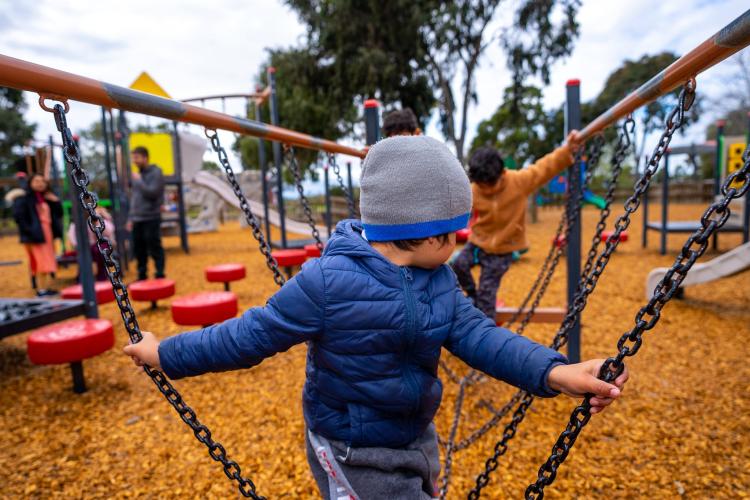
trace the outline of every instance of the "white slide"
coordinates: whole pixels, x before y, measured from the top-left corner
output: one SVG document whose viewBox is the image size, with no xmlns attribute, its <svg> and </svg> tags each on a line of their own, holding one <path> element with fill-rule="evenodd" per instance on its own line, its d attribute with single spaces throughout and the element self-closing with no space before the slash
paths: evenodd
<svg viewBox="0 0 750 500">
<path fill-rule="evenodd" d="M 696 263 L 688 273 L 681 286 L 687 286 L 699 284 L 730 276 L 740 272 L 750 267 L 750 242 L 741 245 L 705 263 Z M 648 275 L 646 283 L 646 298 L 650 299 L 656 286 L 669 269 L 665 267 L 653 269 Z"/>
<path fill-rule="evenodd" d="M 198 171 L 191 182 L 211 190 L 218 194 L 225 201 L 239 210 L 239 202 L 230 185 L 216 176 L 204 171 Z M 286 231 L 303 235 L 310 235 L 311 229 L 308 224 L 292 220 L 287 217 L 285 219 Z M 252 211 L 258 218 L 262 219 L 264 215 L 263 203 L 248 199 L 248 203 Z M 269 223 L 280 228 L 280 217 L 278 212 L 269 208 Z M 321 235 L 327 234 L 327 228 L 320 226 L 316 226 Z"/>
</svg>

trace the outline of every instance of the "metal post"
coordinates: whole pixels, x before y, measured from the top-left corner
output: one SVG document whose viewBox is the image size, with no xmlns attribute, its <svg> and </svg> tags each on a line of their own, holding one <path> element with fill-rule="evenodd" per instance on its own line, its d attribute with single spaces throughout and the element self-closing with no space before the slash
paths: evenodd
<svg viewBox="0 0 750 500">
<path fill-rule="evenodd" d="M 79 269 L 79 277 L 82 288 L 82 294 L 85 311 L 84 313 L 87 318 L 98 318 L 98 309 L 96 299 L 92 266 L 92 259 L 88 236 L 89 228 L 79 201 L 78 196 L 77 189 L 71 186 L 69 190 L 69 198 L 71 202 L 72 210 L 72 214 L 75 225 L 77 244 L 77 257 Z"/>
<path fill-rule="evenodd" d="M 262 194 L 262 198 L 264 210 L 264 221 L 266 237 L 267 241 L 271 242 L 271 233 L 269 217 L 269 212 L 268 181 L 267 177 L 268 173 L 268 167 L 265 152 L 265 141 L 259 138 L 258 139 L 258 151 L 259 163 L 261 174 Z M 257 121 L 262 122 L 262 109 L 257 100 L 254 104 L 254 119 Z"/>
<path fill-rule="evenodd" d="M 328 238 L 331 239 L 332 229 L 331 197 L 329 182 L 329 165 L 327 161 L 324 164 L 324 177 L 325 199 L 325 204 L 326 208 L 325 219 L 327 228 Z"/>
<path fill-rule="evenodd" d="M 649 206 L 649 191 L 650 183 L 646 188 L 646 189 L 643 195 L 642 207 L 642 248 L 646 248 L 648 244 L 648 235 L 649 227 L 648 229 Z"/>
<path fill-rule="evenodd" d="M 577 292 L 581 269 L 581 220 L 580 211 L 571 206 L 572 211 L 577 214 L 571 223 L 567 245 L 567 277 L 568 307 L 573 308 L 573 299 Z M 566 88 L 565 128 L 567 134 L 572 130 L 581 130 L 580 81 L 576 79 L 567 81 Z M 580 362 L 581 356 L 581 331 L 580 316 L 578 316 L 569 333 L 568 356 L 570 362 L 575 363 Z M 570 201 L 576 199 L 582 187 L 580 172 L 580 165 L 572 165 L 568 171 L 568 195 Z"/>
<path fill-rule="evenodd" d="M 287 248 L 287 240 L 285 214 L 283 195 L 283 174 L 281 144 L 275 140 L 272 144 L 274 160 L 274 164 L 277 171 L 277 190 L 278 188 L 277 202 L 280 221 L 281 243 L 281 248 Z M 279 114 L 276 89 L 275 74 L 275 68 L 270 66 L 267 70 L 268 84 L 270 88 L 270 105 L 271 123 L 275 126 L 279 126 Z"/>
<path fill-rule="evenodd" d="M 86 387 L 85 382 L 82 361 L 76 361 L 69 364 L 71 369 L 73 384 L 73 392 L 79 394 L 86 392 Z"/>
<path fill-rule="evenodd" d="M 668 213 L 669 191 L 669 151 L 664 156 L 664 166 L 662 178 L 662 188 L 661 211 L 660 252 L 661 256 L 666 254 L 667 240 L 667 227 Z"/>
<path fill-rule="evenodd" d="M 51 176 L 53 181 L 51 187 L 54 194 L 61 198 L 64 198 L 61 194 L 60 177 L 55 160 L 54 149 L 54 143 L 53 136 L 49 135 L 48 141 L 49 147 Z M 61 239 L 61 245 L 63 254 L 66 250 L 66 242 L 65 237 L 66 233 L 64 230 Z M 67 227 L 67 221 L 64 221 L 64 227 Z"/>
<path fill-rule="evenodd" d="M 367 99 L 364 103 L 365 110 L 366 142 L 367 145 L 375 144 L 380 138 L 380 127 L 379 104 L 377 100 L 373 99 Z"/>
<path fill-rule="evenodd" d="M 173 120 L 173 143 L 175 163 L 175 176 L 177 185 L 178 197 L 178 218 L 181 246 L 184 253 L 189 254 L 189 249 L 184 197 L 183 181 L 182 174 L 182 166 L 181 147 L 177 122 Z"/>
<path fill-rule="evenodd" d="M 348 189 L 353 202 L 355 200 L 354 195 L 353 187 L 352 172 L 352 166 L 351 162 L 347 162 L 346 164 L 347 172 L 347 177 Z M 750 194 L 750 189 L 749 192 Z"/>
<path fill-rule="evenodd" d="M 118 245 L 118 252 L 121 256 L 120 262 L 126 272 L 129 268 L 129 262 L 132 245 L 126 245 L 126 241 L 130 241 L 130 237 L 125 227 L 129 213 L 128 185 L 129 179 L 129 155 L 127 154 L 128 146 L 126 117 L 124 112 L 121 110 L 118 116 L 116 138 L 119 142 L 120 150 L 120 163 L 117 174 L 118 182 L 118 194 L 119 198 L 118 211 L 116 215 L 116 229 L 119 229 L 119 236 L 116 234 Z"/>
<path fill-rule="evenodd" d="M 101 121 L 104 150 L 104 162 L 106 171 L 110 202 L 110 206 L 114 213 L 116 201 L 113 177 L 112 166 L 110 151 L 110 139 L 108 131 L 109 130 L 105 107 L 101 106 Z"/>
<path fill-rule="evenodd" d="M 719 196 L 721 187 L 721 179 L 724 172 L 723 168 L 724 138 L 724 129 L 726 124 L 726 120 L 717 120 L 717 129 L 716 144 L 717 148 L 716 153 L 716 162 L 714 172 L 714 197 Z M 718 231 L 714 233 L 712 240 L 712 246 L 713 250 L 717 250 L 718 246 Z"/>
</svg>

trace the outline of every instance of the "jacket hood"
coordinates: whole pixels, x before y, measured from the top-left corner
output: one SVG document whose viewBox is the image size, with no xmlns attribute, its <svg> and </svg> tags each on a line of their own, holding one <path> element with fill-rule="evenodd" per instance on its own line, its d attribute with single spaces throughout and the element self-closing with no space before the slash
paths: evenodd
<svg viewBox="0 0 750 500">
<path fill-rule="evenodd" d="M 364 268 L 377 279 L 382 282 L 394 287 L 402 287 L 402 269 L 408 269 L 408 273 L 413 280 L 413 287 L 417 289 L 424 288 L 433 274 L 441 269 L 444 265 L 434 269 L 426 269 L 409 266 L 399 266 L 393 263 L 371 246 L 363 236 L 363 228 L 360 220 L 348 219 L 338 223 L 335 230 L 324 249 L 323 258 L 339 256 L 344 256 L 357 261 L 360 266 Z"/>
</svg>

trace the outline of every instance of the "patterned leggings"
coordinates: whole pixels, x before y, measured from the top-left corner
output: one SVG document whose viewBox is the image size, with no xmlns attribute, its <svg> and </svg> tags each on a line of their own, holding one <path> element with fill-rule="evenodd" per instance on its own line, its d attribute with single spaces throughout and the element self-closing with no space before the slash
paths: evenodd
<svg viewBox="0 0 750 500">
<path fill-rule="evenodd" d="M 495 318 L 497 294 L 502 277 L 508 270 L 512 261 L 512 254 L 494 254 L 488 253 L 472 243 L 467 243 L 456 258 L 451 264 L 461 286 L 466 293 L 474 302 L 475 306 L 491 318 Z M 478 291 L 470 269 L 476 265 L 481 265 L 481 271 Z"/>
</svg>

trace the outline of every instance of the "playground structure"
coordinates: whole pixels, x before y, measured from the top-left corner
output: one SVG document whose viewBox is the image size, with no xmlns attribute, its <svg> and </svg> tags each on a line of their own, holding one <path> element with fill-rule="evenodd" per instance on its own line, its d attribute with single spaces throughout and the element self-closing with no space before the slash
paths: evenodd
<svg viewBox="0 0 750 500">
<path fill-rule="evenodd" d="M 552 345 L 558 349 L 565 344 L 575 328 L 586 301 L 619 241 L 659 165 L 673 134 L 683 123 L 683 114 L 690 105 L 695 91 L 695 75 L 747 45 L 750 13 L 746 12 L 726 28 L 672 65 L 583 129 L 582 136 L 591 140 L 595 134 L 661 94 L 683 85 L 680 101 L 669 117 L 663 134 L 633 195 L 625 205 L 625 214 L 618 219 L 614 232 L 605 240 L 605 247 L 594 263 L 602 232 L 598 230 L 592 246 L 593 253 L 582 273 L 580 269 L 580 199 L 583 191 L 577 165 L 573 167 L 570 185 L 571 201 L 557 235 L 564 231 L 569 260 L 568 277 L 570 300 L 569 311 Z M 82 192 L 80 200 L 106 257 L 111 253 L 109 243 L 102 237 L 101 220 L 94 211 L 96 200 L 86 189 L 88 182 L 80 168 L 77 147 L 71 140 L 62 103 L 50 108 L 44 102 L 45 97 L 61 100 L 67 109 L 67 98 L 132 110 L 147 110 L 156 115 L 200 124 L 210 129 L 223 128 L 303 147 L 319 148 L 330 153 L 344 153 L 362 157 L 364 152 L 275 127 L 248 121 L 228 121 L 223 117 L 164 99 L 157 99 L 98 82 L 1 56 L 0 61 L 0 84 L 40 92 L 43 108 L 54 112 L 61 133 L 74 180 Z M 697 260 L 705 251 L 710 237 L 728 221 L 730 201 L 744 195 L 750 186 L 750 160 L 745 160 L 744 164 L 726 180 L 721 189 L 723 198 L 710 206 L 703 217 L 701 227 L 691 235 L 676 263 L 662 277 L 648 303 L 637 315 L 635 327 L 619 340 L 617 356 L 608 359 L 599 376 L 610 381 L 620 373 L 624 357 L 635 355 L 642 344 L 642 334 L 656 325 L 662 308 L 673 296 Z M 254 483 L 242 476 L 239 466 L 227 458 L 223 447 L 214 441 L 164 376 L 146 367 L 146 371 L 202 442 L 208 446 L 214 459 L 222 462 L 227 476 L 236 481 L 243 495 L 259 499 Z M 547 462 L 540 470 L 538 480 L 527 488 L 527 498 L 542 497 L 544 487 L 551 483 L 589 417 L 587 400 L 575 410 L 566 430 L 561 436 Z M 469 498 L 477 498 L 511 439 L 533 400 L 530 396 L 519 394 L 512 424 L 495 447 L 495 453 L 480 476 Z M 110 259 L 108 270 L 127 329 L 133 341 L 139 341 L 140 329 L 120 279 L 118 265 Z M 236 182 L 233 186 L 251 226 L 278 284 L 284 283 L 269 246 L 262 236 L 260 227 Z M 568 129 L 577 128 L 580 123 L 578 82 L 568 82 L 567 119 Z M 548 259 L 539 277 L 550 276 L 556 262 Z M 222 159 L 222 149 L 217 140 L 212 142 L 215 150 Z M 624 128 L 619 137 L 626 142 L 627 132 Z M 550 255 L 559 259 L 560 253 L 551 250 Z M 221 161 L 231 181 L 231 171 Z M 740 182 L 740 187 L 731 187 L 733 181 Z M 468 383 L 465 376 L 460 383 Z M 446 464 L 446 478 L 450 472 Z M 283 213 L 279 221 L 284 224 Z"/>
</svg>

